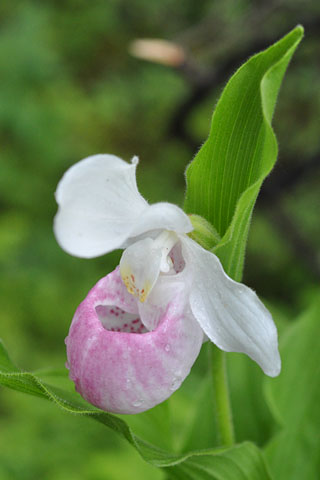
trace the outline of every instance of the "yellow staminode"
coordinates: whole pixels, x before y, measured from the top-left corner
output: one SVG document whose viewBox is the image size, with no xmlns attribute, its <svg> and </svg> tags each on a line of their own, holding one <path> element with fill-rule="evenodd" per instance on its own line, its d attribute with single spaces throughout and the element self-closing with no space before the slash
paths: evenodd
<svg viewBox="0 0 320 480">
<path fill-rule="evenodd" d="M 143 288 L 138 288 L 135 281 L 135 276 L 129 271 L 121 269 L 120 272 L 123 281 L 129 293 L 133 295 L 134 297 L 138 298 L 141 303 L 145 302 L 145 301 L 150 290 L 150 287 L 149 282 L 145 282 Z"/>
</svg>

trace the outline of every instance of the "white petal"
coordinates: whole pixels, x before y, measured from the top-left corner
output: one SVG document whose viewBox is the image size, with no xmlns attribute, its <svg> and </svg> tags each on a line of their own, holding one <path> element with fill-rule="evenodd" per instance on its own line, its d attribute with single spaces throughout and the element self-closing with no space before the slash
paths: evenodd
<svg viewBox="0 0 320 480">
<path fill-rule="evenodd" d="M 143 214 L 135 226 L 130 236 L 133 237 L 138 236 L 146 232 L 153 230 L 166 230 L 173 231 L 177 233 L 187 233 L 192 231 L 193 227 L 189 218 L 177 205 L 164 202 L 151 205 Z"/>
<path fill-rule="evenodd" d="M 128 163 L 113 155 L 96 155 L 84 159 L 73 166 L 65 173 L 58 186 L 56 193 L 56 199 L 59 209 L 54 222 L 54 231 L 58 242 L 63 249 L 73 255 L 86 258 L 92 258 L 131 244 L 147 232 L 164 229 L 184 233 L 190 232 L 193 228 L 188 216 L 177 206 L 167 203 L 158 203 L 150 206 L 139 193 L 137 188 L 135 174 L 137 162 Z"/>
<path fill-rule="evenodd" d="M 90 258 L 101 255 L 120 247 L 128 237 L 144 211 L 150 208 L 138 191 L 135 178 L 136 162 L 130 164 L 113 155 L 96 155 L 84 159 L 73 166 L 63 175 L 56 192 L 56 200 L 59 206 L 58 212 L 55 218 L 54 227 L 55 234 L 61 247 L 69 253 L 76 256 Z"/>
<path fill-rule="evenodd" d="M 277 331 L 270 313 L 251 289 L 230 279 L 225 273 L 218 258 L 210 252 L 204 249 L 191 239 L 185 236 L 181 236 L 182 250 L 186 265 L 184 275 L 192 279 L 192 284 L 190 296 L 190 304 L 192 312 L 207 336 L 221 349 L 230 352 L 240 352 L 245 353 L 260 365 L 264 372 L 271 377 L 279 374 L 281 365 L 278 349 Z"/>
</svg>

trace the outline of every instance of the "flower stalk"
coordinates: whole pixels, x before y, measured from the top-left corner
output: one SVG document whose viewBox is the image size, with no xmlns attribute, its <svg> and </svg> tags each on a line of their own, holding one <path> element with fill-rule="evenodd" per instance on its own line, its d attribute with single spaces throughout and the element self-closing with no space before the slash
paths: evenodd
<svg viewBox="0 0 320 480">
<path fill-rule="evenodd" d="M 210 344 L 209 349 L 209 364 L 212 377 L 214 397 L 214 404 L 216 415 L 216 424 L 220 443 L 224 446 L 230 446 L 234 444 L 235 440 L 231 405 L 229 393 L 226 364 L 226 354 L 213 344 Z"/>
</svg>

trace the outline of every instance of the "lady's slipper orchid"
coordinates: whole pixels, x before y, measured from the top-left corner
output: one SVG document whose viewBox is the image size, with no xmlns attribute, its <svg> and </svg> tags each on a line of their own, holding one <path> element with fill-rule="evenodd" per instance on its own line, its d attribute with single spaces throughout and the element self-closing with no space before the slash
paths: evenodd
<svg viewBox="0 0 320 480">
<path fill-rule="evenodd" d="M 66 341 L 70 375 L 79 391 L 87 400 L 105 410 L 120 413 L 137 413 L 152 407 L 169 397 L 180 385 L 187 375 L 200 350 L 203 339 L 207 337 L 222 350 L 245 353 L 260 365 L 266 375 L 275 376 L 279 374 L 280 368 L 276 328 L 269 312 L 251 289 L 230 279 L 225 273 L 218 258 L 187 236 L 193 229 L 190 219 L 179 207 L 168 203 L 148 204 L 138 192 L 135 175 L 137 158 L 130 164 L 113 155 L 96 155 L 82 160 L 67 171 L 58 185 L 56 196 L 59 209 L 55 219 L 54 228 L 57 239 L 62 248 L 72 255 L 88 258 L 99 256 L 118 248 L 124 249 L 119 268 L 98 282 L 77 309 Z"/>
</svg>

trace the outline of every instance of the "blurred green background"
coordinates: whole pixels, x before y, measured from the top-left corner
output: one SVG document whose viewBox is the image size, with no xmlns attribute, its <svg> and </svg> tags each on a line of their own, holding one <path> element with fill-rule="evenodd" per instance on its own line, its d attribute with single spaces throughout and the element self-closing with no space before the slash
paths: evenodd
<svg viewBox="0 0 320 480">
<path fill-rule="evenodd" d="M 138 184 L 141 192 L 150 202 L 167 201 L 182 204 L 184 191 L 184 170 L 208 134 L 213 108 L 229 76 L 250 55 L 266 47 L 299 23 L 305 26 L 306 36 L 289 69 L 280 96 L 274 121 L 280 152 L 277 166 L 263 188 L 254 216 L 249 241 L 244 281 L 262 296 L 272 311 L 280 330 L 306 308 L 319 285 L 320 273 L 319 171 L 320 63 L 320 2 L 296 0 L 260 1 L 256 0 L 192 1 L 107 0 L 25 1 L 5 0 L 0 3 L 0 250 L 1 287 L 0 335 L 16 363 L 26 371 L 65 364 L 64 342 L 74 310 L 92 286 L 118 264 L 120 252 L 92 260 L 73 259 L 59 248 L 52 233 L 52 222 L 56 209 L 53 192 L 64 171 L 75 162 L 93 153 L 113 153 L 129 160 L 134 155 L 139 155 Z M 98 480 L 102 479 L 163 478 L 163 474 L 143 463 L 135 452 L 112 432 L 91 421 L 67 416 L 45 401 L 0 388 L 0 479 Z M 275 427 L 259 396 L 249 398 L 250 388 L 241 384 L 241 364 L 230 355 L 234 368 L 231 376 L 237 438 L 241 441 L 246 434 L 260 445 L 266 441 Z M 129 53 L 131 43 L 138 38 L 163 38 L 184 47 L 184 60 L 172 66 L 139 59 Z M 177 443 L 188 420 L 194 391 L 204 374 L 205 351 L 188 381 L 172 400 L 173 422 Z M 259 425 L 243 426 L 250 421 L 240 409 L 255 401 L 262 412 Z M 250 366 L 260 386 L 261 374 L 258 368 Z"/>
</svg>

